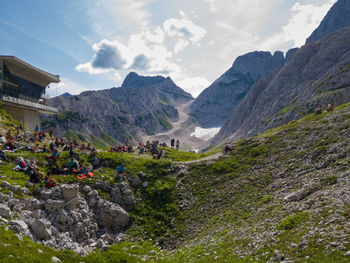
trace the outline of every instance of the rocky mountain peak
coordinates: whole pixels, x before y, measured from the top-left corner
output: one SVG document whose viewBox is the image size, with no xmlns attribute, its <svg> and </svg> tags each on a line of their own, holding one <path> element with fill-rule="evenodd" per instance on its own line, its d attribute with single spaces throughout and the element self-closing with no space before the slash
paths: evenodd
<svg viewBox="0 0 350 263">
<path fill-rule="evenodd" d="M 234 62 L 232 67 L 221 76 L 198 96 L 191 106 L 191 115 L 196 118 L 201 126 L 206 128 L 217 127 L 221 126 L 232 111 L 244 97 L 252 85 L 262 77 L 272 72 L 284 64 L 284 57 L 283 53 L 279 51 L 274 53 L 273 56 L 270 52 L 256 51 L 238 57 Z"/>
<path fill-rule="evenodd" d="M 274 69 L 280 66 L 284 63 L 284 56 L 282 51 L 276 51 L 273 55 L 269 52 L 263 51 L 254 51 L 238 57 L 233 63 L 232 70 L 246 74 L 250 76 L 254 82 L 255 82 L 263 76 L 272 71 L 270 69 Z"/>
<path fill-rule="evenodd" d="M 122 84 L 122 88 L 141 88 L 149 86 L 151 86 L 159 84 L 165 80 L 165 78 L 161 76 L 141 76 L 134 72 L 130 72 L 126 77 L 123 82 Z"/>
<path fill-rule="evenodd" d="M 320 25 L 311 35 L 306 41 L 306 44 L 319 40 L 331 33 L 345 27 L 350 26 L 350 0 L 338 0 L 332 7 L 322 21 Z"/>
</svg>

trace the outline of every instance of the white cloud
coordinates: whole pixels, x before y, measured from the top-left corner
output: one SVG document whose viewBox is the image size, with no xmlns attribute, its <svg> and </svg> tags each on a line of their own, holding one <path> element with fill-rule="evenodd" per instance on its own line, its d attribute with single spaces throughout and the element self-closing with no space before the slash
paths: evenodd
<svg viewBox="0 0 350 263">
<path fill-rule="evenodd" d="M 186 39 L 190 39 L 192 43 L 196 43 L 203 39 L 207 33 L 207 30 L 201 27 L 196 25 L 190 20 L 186 18 L 179 19 L 173 18 L 169 19 L 167 19 L 164 23 L 164 31 L 170 36 L 174 36 L 181 37 Z"/>
<path fill-rule="evenodd" d="M 48 89 L 47 90 L 47 94 L 51 96 L 52 97 L 58 96 L 62 94 L 67 92 L 71 94 L 71 95 L 75 95 L 79 94 L 84 91 L 89 90 L 85 87 L 84 87 L 78 83 L 66 78 L 62 78 L 60 82 L 61 83 L 54 83 L 50 84 L 50 88 Z"/>
<path fill-rule="evenodd" d="M 176 81 L 179 86 L 186 91 L 192 94 L 193 97 L 197 97 L 201 92 L 211 84 L 208 80 L 202 77 L 191 77 L 187 78 Z"/>
<path fill-rule="evenodd" d="M 328 11 L 331 7 L 337 0 L 331 0 L 323 5 L 317 6 L 310 4 L 303 5 L 298 2 L 294 5 L 292 9 L 293 17 L 289 21 L 287 25 L 283 27 L 282 31 L 283 33 L 283 40 L 286 41 L 290 41 L 290 40 L 294 42 L 294 46 L 299 47 L 304 44 L 307 37 L 317 28 Z"/>
</svg>

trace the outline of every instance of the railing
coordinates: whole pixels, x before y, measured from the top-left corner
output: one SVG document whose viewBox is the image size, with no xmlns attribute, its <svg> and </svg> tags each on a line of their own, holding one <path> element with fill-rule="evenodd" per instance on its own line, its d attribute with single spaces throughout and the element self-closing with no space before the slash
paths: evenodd
<svg viewBox="0 0 350 263">
<path fill-rule="evenodd" d="M 2 101 L 12 103 L 21 105 L 33 108 L 56 113 L 58 112 L 58 109 L 56 108 L 41 104 L 25 100 L 5 95 L 2 95 L 1 97 Z"/>
</svg>

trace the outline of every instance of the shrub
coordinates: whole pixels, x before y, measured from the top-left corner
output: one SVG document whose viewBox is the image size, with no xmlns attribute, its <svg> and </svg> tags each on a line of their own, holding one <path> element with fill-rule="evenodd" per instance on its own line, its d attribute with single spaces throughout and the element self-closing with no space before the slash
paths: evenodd
<svg viewBox="0 0 350 263">
<path fill-rule="evenodd" d="M 298 213 L 291 215 L 285 218 L 278 226 L 278 228 L 284 230 L 288 230 L 292 229 L 297 226 L 302 222 L 303 222 L 307 221 L 309 217 L 309 213 L 307 212 L 298 212 Z"/>
</svg>

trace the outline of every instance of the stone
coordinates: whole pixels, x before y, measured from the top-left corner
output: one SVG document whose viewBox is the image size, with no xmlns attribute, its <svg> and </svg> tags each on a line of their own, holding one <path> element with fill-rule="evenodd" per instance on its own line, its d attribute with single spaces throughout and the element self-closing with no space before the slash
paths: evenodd
<svg viewBox="0 0 350 263">
<path fill-rule="evenodd" d="M 114 242 L 114 240 L 112 236 L 108 234 L 105 234 L 100 237 L 100 238 L 105 244 L 112 245 Z"/>
<path fill-rule="evenodd" d="M 139 187 L 142 183 L 142 182 L 139 177 L 140 176 L 129 174 L 128 173 L 127 178 L 131 186 L 135 187 Z"/>
<path fill-rule="evenodd" d="M 9 207 L 12 208 L 16 206 L 19 202 L 19 200 L 17 199 L 10 199 L 7 204 L 8 204 Z"/>
<path fill-rule="evenodd" d="M 3 204 L 0 204 L 0 216 L 6 218 L 11 218 L 12 216 L 11 210 L 10 209 L 7 205 Z"/>
<path fill-rule="evenodd" d="M 13 220 L 9 222 L 9 225 L 12 230 L 17 233 L 25 234 L 28 230 L 28 226 L 24 221 L 20 220 Z"/>
<path fill-rule="evenodd" d="M 58 213 L 64 208 L 65 202 L 62 200 L 56 200 L 48 199 L 45 205 L 45 210 L 50 213 Z"/>
<path fill-rule="evenodd" d="M 10 196 L 7 195 L 2 193 L 1 191 L 0 194 L 0 203 L 2 201 L 6 202 L 10 200 Z"/>
<path fill-rule="evenodd" d="M 26 195 L 29 195 L 30 193 L 29 189 L 25 187 L 21 187 L 19 190 L 20 192 Z"/>
<path fill-rule="evenodd" d="M 34 186 L 34 184 L 29 181 L 28 180 L 25 184 L 26 187 L 29 188 L 33 188 Z"/>
<path fill-rule="evenodd" d="M 294 192 L 286 196 L 283 200 L 286 202 L 297 202 L 302 200 L 314 192 L 318 189 L 316 185 L 311 185 L 306 187 L 305 187 L 300 190 L 296 192 Z"/>
<path fill-rule="evenodd" d="M 1 184 L 2 186 L 9 189 L 12 185 L 6 181 L 3 181 Z"/>
<path fill-rule="evenodd" d="M 37 237 L 42 240 L 48 240 L 52 238 L 50 229 L 49 228 L 51 225 L 49 221 L 44 219 L 35 219 L 31 222 L 30 226 L 32 230 Z"/>
<path fill-rule="evenodd" d="M 79 192 L 79 185 L 75 184 L 71 185 L 63 184 L 65 185 L 61 185 L 61 191 L 63 198 L 65 201 L 69 201 L 76 197 L 78 197 L 77 196 Z"/>
<path fill-rule="evenodd" d="M 100 248 L 100 249 L 105 246 L 105 245 L 102 239 L 99 239 L 97 242 L 96 246 L 98 247 L 96 248 Z"/>
<path fill-rule="evenodd" d="M 44 252 L 40 249 L 37 250 L 39 254 L 42 254 Z"/>
<path fill-rule="evenodd" d="M 148 182 L 144 182 L 142 185 L 144 189 L 145 188 L 148 186 Z"/>
<path fill-rule="evenodd" d="M 51 258 L 51 260 L 52 262 L 57 263 L 61 263 L 61 260 L 58 258 L 54 256 Z"/>
<path fill-rule="evenodd" d="M 105 227 L 111 231 L 118 230 L 126 226 L 129 220 L 129 214 L 122 208 L 121 207 L 107 201 L 106 201 L 103 208 L 101 209 L 99 218 L 97 221 L 100 225 L 101 227 Z"/>
<path fill-rule="evenodd" d="M 83 192 L 87 194 L 87 193 L 91 192 L 91 187 L 87 185 L 85 185 L 82 190 L 83 190 Z"/>
<path fill-rule="evenodd" d="M 350 250 L 348 251 L 343 255 L 346 256 L 350 256 Z"/>
</svg>

